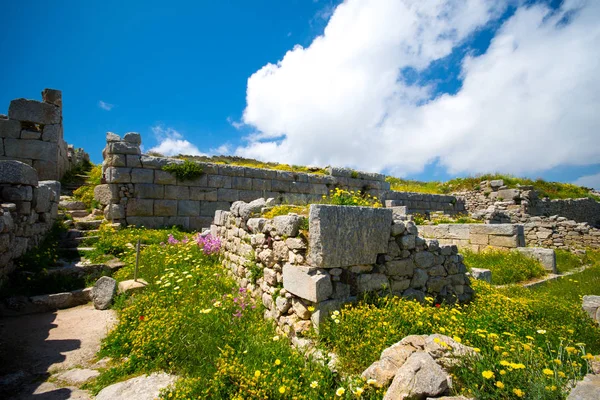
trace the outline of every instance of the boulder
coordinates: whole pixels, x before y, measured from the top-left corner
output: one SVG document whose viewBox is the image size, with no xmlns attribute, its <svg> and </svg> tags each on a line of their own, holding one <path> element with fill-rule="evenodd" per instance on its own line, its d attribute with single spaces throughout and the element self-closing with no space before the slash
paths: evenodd
<svg viewBox="0 0 600 400">
<path fill-rule="evenodd" d="M 597 313 L 600 308 L 600 296 L 592 295 L 583 296 L 582 305 L 583 310 L 593 319 L 596 320 Z"/>
<path fill-rule="evenodd" d="M 566 400 L 595 400 L 600 399 L 600 375 L 589 374 L 584 377 L 582 381 L 577 382 L 576 386 L 572 390 Z"/>
<path fill-rule="evenodd" d="M 451 386 L 451 378 L 435 361 L 429 354 L 422 352 L 417 352 L 412 354 L 402 366 L 398 370 L 383 400 L 388 400 L 421 399 L 429 396 L 436 397 L 448 391 Z"/>
<path fill-rule="evenodd" d="M 356 265 L 375 264 L 378 254 L 387 252 L 392 225 L 392 213 L 390 209 L 362 207 L 311 204 L 309 218 L 309 251 L 308 258 L 311 265 L 327 268 L 340 268 Z"/>
<path fill-rule="evenodd" d="M 168 387 L 176 381 L 178 377 L 161 372 L 156 372 L 146 376 L 141 376 L 111 385 L 100 391 L 96 397 L 96 400 L 153 400 L 158 398 L 161 390 Z"/>
<path fill-rule="evenodd" d="M 545 269 L 553 273 L 557 273 L 556 258 L 555 252 L 553 249 L 529 247 L 520 247 L 515 249 L 515 250 L 528 257 L 539 261 L 544 268 Z"/>
<path fill-rule="evenodd" d="M 92 290 L 92 299 L 95 308 L 101 310 L 105 310 L 109 308 L 112 303 L 113 299 L 117 292 L 117 282 L 115 279 L 105 276 L 103 276 L 97 280 Z"/>
<path fill-rule="evenodd" d="M 30 166 L 19 161 L 7 160 L 2 160 L 0 163 L 0 184 L 17 184 L 33 186 L 38 186 L 38 176 L 36 171 Z"/>
</svg>

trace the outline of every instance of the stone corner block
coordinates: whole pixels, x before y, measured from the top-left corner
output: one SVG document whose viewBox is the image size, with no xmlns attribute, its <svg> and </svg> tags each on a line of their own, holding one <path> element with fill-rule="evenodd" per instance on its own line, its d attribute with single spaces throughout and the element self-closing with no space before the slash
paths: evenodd
<svg viewBox="0 0 600 400">
<path fill-rule="evenodd" d="M 289 264 L 285 264 L 283 268 L 283 285 L 286 290 L 291 293 L 306 300 L 316 303 L 326 300 L 333 294 L 333 288 L 329 274 L 326 271 L 311 267 L 305 266 L 296 266 Z"/>
</svg>

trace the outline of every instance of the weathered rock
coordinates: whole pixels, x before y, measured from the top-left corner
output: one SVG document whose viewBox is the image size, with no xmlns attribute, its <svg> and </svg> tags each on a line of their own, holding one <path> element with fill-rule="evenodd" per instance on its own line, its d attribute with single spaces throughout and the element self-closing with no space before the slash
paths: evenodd
<svg viewBox="0 0 600 400">
<path fill-rule="evenodd" d="M 277 216 L 273 218 L 273 225 L 278 236 L 279 235 L 289 237 L 294 237 L 298 235 L 301 217 L 294 215 L 284 215 L 282 216 Z"/>
<path fill-rule="evenodd" d="M 285 289 L 289 292 L 297 296 L 312 302 L 317 303 L 327 299 L 333 292 L 330 276 L 326 271 L 311 267 L 290 265 L 286 263 L 283 268 L 283 284 Z"/>
<path fill-rule="evenodd" d="M 59 206 L 67 210 L 86 210 L 87 207 L 86 204 L 80 201 L 68 200 L 61 200 L 59 204 Z"/>
<path fill-rule="evenodd" d="M 0 160 L 0 183 L 5 184 L 17 184 L 33 186 L 38 186 L 38 179 L 37 172 L 30 166 L 19 161 L 7 160 Z"/>
<path fill-rule="evenodd" d="M 119 282 L 118 285 L 118 293 L 137 292 L 143 290 L 148 284 L 144 279 L 138 278 L 137 281 L 132 279 Z"/>
<path fill-rule="evenodd" d="M 90 369 L 73 368 L 75 369 L 68 370 L 55 375 L 55 378 L 61 381 L 76 385 L 80 385 L 100 375 L 100 371 Z"/>
<path fill-rule="evenodd" d="M 8 115 L 10 120 L 11 119 L 30 122 L 38 124 L 57 124 L 61 122 L 61 113 L 60 108 L 54 105 L 33 100 L 21 99 L 14 99 L 10 102 Z"/>
<path fill-rule="evenodd" d="M 584 377 L 582 381 L 577 382 L 576 386 L 572 390 L 566 400 L 596 400 L 600 399 L 600 375 L 589 374 Z"/>
<path fill-rule="evenodd" d="M 124 135 L 123 140 L 126 142 L 131 143 L 138 146 L 142 143 L 140 133 L 130 132 Z"/>
<path fill-rule="evenodd" d="M 544 268 L 545 269 L 553 273 L 557 273 L 556 258 L 555 251 L 552 249 L 543 248 L 527 247 L 520 247 L 515 249 L 515 250 L 528 257 L 539 261 Z"/>
<path fill-rule="evenodd" d="M 100 391 L 96 397 L 96 400 L 152 400 L 157 399 L 161 390 L 176 382 L 177 377 L 163 372 L 158 373 L 156 372 L 146 376 L 141 376 L 111 385 Z"/>
<path fill-rule="evenodd" d="M 389 289 L 390 285 L 387 277 L 383 274 L 364 274 L 357 277 L 357 290 L 362 293 L 362 292 L 375 291 Z"/>
<path fill-rule="evenodd" d="M 486 269 L 476 268 L 471 268 L 470 274 L 473 278 L 474 279 L 482 280 L 487 282 L 490 283 L 492 278 L 492 274 L 490 270 Z"/>
<path fill-rule="evenodd" d="M 600 296 L 592 295 L 583 296 L 582 303 L 582 308 L 592 319 L 596 320 L 597 313 L 600 308 Z"/>
<path fill-rule="evenodd" d="M 11 138 L 16 139 L 20 137 L 21 127 L 20 122 L 15 120 L 0 119 L 0 138 Z"/>
<path fill-rule="evenodd" d="M 117 281 L 114 279 L 109 277 L 103 276 L 97 280 L 92 290 L 92 299 L 95 308 L 101 310 L 105 310 L 109 308 L 112 303 L 113 299 L 117 292 Z"/>
<path fill-rule="evenodd" d="M 309 262 L 313 265 L 326 268 L 345 267 L 354 265 L 371 264 L 375 263 L 378 254 L 386 252 L 391 231 L 392 221 L 392 211 L 388 209 L 361 207 L 321 205 L 312 204 L 310 208 L 309 227 Z"/>
<path fill-rule="evenodd" d="M 245 203 L 239 206 L 239 215 L 243 220 L 247 220 L 255 213 L 260 213 L 261 209 L 265 206 L 265 198 L 260 198 L 255 200 L 254 200 L 249 203 Z"/>
<path fill-rule="evenodd" d="M 416 399 L 421 399 L 430 396 L 438 396 L 445 393 L 451 386 L 451 378 L 434 360 L 428 353 L 418 352 L 411 355 L 403 365 L 398 370 L 383 400 Z"/>
</svg>

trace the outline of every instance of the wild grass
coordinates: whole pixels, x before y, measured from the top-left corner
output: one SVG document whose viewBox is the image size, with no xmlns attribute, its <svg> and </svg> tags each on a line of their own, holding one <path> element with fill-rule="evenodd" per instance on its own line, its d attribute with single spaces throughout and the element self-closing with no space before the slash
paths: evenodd
<svg viewBox="0 0 600 400">
<path fill-rule="evenodd" d="M 584 198 L 591 198 L 600 202 L 600 197 L 591 193 L 591 189 L 567 183 L 557 182 L 550 182 L 540 179 L 520 178 L 505 174 L 486 174 L 476 176 L 460 178 L 455 178 L 445 182 L 435 181 L 426 182 L 392 177 L 387 177 L 386 181 L 390 183 L 392 190 L 397 191 L 437 194 L 445 194 L 464 191 L 479 190 L 481 181 L 502 179 L 505 185 L 511 188 L 519 186 L 531 186 L 539 192 L 539 197 L 553 199 Z"/>
<path fill-rule="evenodd" d="M 282 171 L 295 172 L 309 173 L 326 175 L 328 174 L 325 168 L 284 164 L 273 162 L 263 162 L 258 160 L 234 156 L 195 156 L 181 155 L 178 157 L 182 158 L 197 161 L 213 163 L 218 164 L 239 166 L 253 168 L 257 168 Z"/>
<path fill-rule="evenodd" d="M 475 268 L 489 269 L 492 273 L 492 284 L 497 285 L 502 285 L 527 281 L 533 278 L 538 278 L 544 276 L 547 272 L 538 261 L 528 257 L 518 252 L 506 251 L 493 249 L 477 253 L 467 250 L 460 250 L 464 257 L 464 262 L 468 269 Z"/>
<path fill-rule="evenodd" d="M 102 169 L 101 165 L 90 165 L 90 169 L 85 172 L 88 176 L 88 177 L 84 185 L 81 186 L 73 192 L 73 197 L 78 200 L 82 201 L 90 211 L 95 208 L 99 208 L 99 203 L 95 200 L 94 195 L 94 191 L 95 187 L 101 183 L 102 173 Z"/>
</svg>

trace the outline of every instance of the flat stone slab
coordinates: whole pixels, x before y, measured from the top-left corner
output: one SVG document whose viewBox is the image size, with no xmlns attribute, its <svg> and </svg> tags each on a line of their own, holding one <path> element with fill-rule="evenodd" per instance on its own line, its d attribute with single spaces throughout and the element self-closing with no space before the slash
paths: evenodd
<svg viewBox="0 0 600 400">
<path fill-rule="evenodd" d="M 99 371 L 91 369 L 86 369 L 77 368 L 68 370 L 55 375 L 55 378 L 61 381 L 78 386 L 100 375 Z"/>
<path fill-rule="evenodd" d="M 148 284 L 145 280 L 141 279 L 136 280 L 138 281 L 132 280 L 128 280 L 119 282 L 118 285 L 118 292 L 120 293 L 133 292 L 139 291 L 144 289 Z"/>
<path fill-rule="evenodd" d="M 98 393 L 95 400 L 153 400 L 157 398 L 161 390 L 172 384 L 177 380 L 176 376 L 170 375 L 162 372 L 160 373 L 153 373 L 147 376 L 141 376 L 134 378 L 108 386 Z"/>
<path fill-rule="evenodd" d="M 582 381 L 579 381 L 573 390 L 572 390 L 566 400 L 596 400 L 600 399 L 600 375 L 587 374 Z"/>
<path fill-rule="evenodd" d="M 544 269 L 553 273 L 557 273 L 556 258 L 555 252 L 553 249 L 530 247 L 521 247 L 514 250 L 528 257 L 536 260 L 540 262 Z"/>
<path fill-rule="evenodd" d="M 324 268 L 337 268 L 358 265 L 375 264 L 378 253 L 387 253 L 388 243 L 391 232 L 393 214 L 391 209 L 364 207 L 324 205 L 314 204 L 310 206 L 309 221 L 309 249 L 308 260 L 311 265 Z"/>
</svg>

